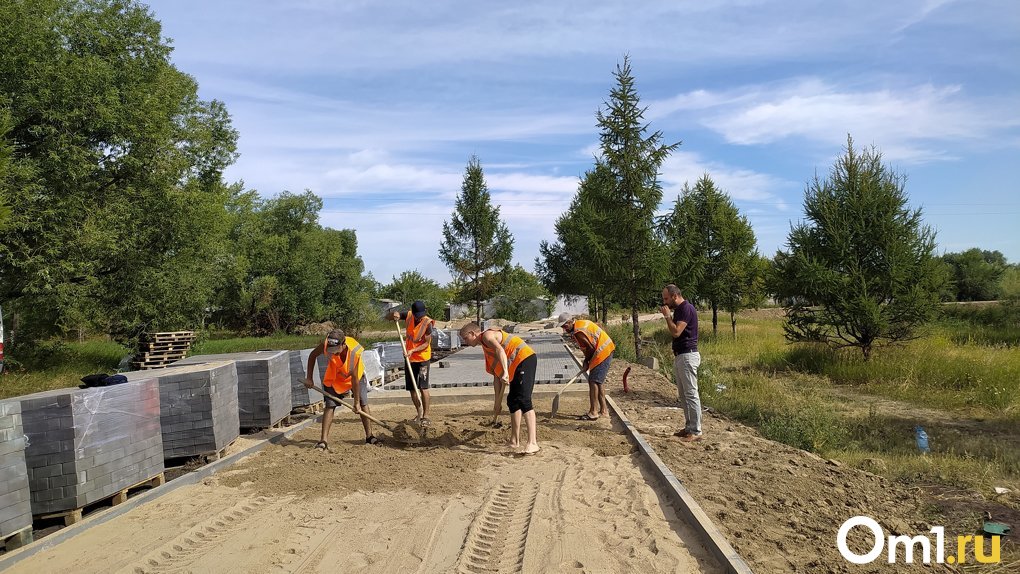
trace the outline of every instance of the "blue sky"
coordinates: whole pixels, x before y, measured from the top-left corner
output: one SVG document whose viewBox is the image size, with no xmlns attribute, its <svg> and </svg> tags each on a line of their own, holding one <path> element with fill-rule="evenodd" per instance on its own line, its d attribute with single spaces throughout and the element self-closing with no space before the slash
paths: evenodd
<svg viewBox="0 0 1020 574">
<path fill-rule="evenodd" d="M 752 221 L 762 253 L 770 255 L 783 246 L 791 223 L 801 219 L 804 185 L 816 172 L 825 176 L 850 133 L 859 145 L 876 145 L 891 166 L 908 176 L 907 193 L 937 231 L 940 252 L 977 247 L 1001 250 L 1011 262 L 1020 261 L 1020 7 L 1015 1 L 803 1 L 701 0 L 697 2 L 430 2 L 160 0 L 149 3 L 175 48 L 173 62 L 198 80 L 202 98 L 224 100 L 240 133 L 240 158 L 225 175 L 267 195 L 309 189 L 324 198 L 323 225 L 357 230 L 360 252 L 368 270 L 384 283 L 401 271 L 415 268 L 444 283 L 450 275 L 437 258 L 442 222 L 449 217 L 469 156 L 480 157 L 489 188 L 515 238 L 515 260 L 531 270 L 541 240 L 554 238 L 553 223 L 568 204 L 597 147 L 595 114 L 613 85 L 612 70 L 628 53 L 650 126 L 682 145 L 662 168 L 665 209 L 683 185 L 707 172 Z"/>
</svg>

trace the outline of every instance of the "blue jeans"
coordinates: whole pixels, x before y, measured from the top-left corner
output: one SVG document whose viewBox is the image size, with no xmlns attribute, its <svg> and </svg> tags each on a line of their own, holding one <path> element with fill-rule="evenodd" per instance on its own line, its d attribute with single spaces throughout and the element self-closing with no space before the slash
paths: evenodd
<svg viewBox="0 0 1020 574">
<path fill-rule="evenodd" d="M 676 355 L 674 359 L 674 374 L 680 401 L 683 407 L 685 415 L 685 430 L 692 434 L 701 434 L 701 403 L 698 389 L 697 372 L 701 362 L 701 356 L 699 352 L 695 351 Z"/>
</svg>

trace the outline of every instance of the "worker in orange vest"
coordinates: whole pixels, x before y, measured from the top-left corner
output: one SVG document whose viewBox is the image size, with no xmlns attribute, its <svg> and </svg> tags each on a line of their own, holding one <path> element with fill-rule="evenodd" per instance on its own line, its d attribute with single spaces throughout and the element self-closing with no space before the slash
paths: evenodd
<svg viewBox="0 0 1020 574">
<path fill-rule="evenodd" d="M 504 388 L 509 387 L 507 398 L 507 407 L 511 414 L 511 433 L 507 445 L 522 454 L 531 455 L 538 452 L 536 417 L 532 401 L 537 365 L 537 357 L 532 349 L 519 337 L 505 332 L 500 328 L 483 329 L 476 323 L 472 322 L 460 329 L 460 337 L 466 346 L 482 346 L 486 371 L 493 376 L 495 396 L 493 423 L 495 423 L 501 411 L 502 396 Z M 528 429 L 528 442 L 522 449 L 520 445 L 521 420 L 526 422 Z"/>
<path fill-rule="evenodd" d="M 557 320 L 559 326 L 577 342 L 585 357 L 581 368 L 587 375 L 589 388 L 590 408 L 588 412 L 578 417 L 578 420 L 593 421 L 608 414 L 606 402 L 604 385 L 615 350 L 615 345 L 605 330 L 592 321 L 576 319 L 569 313 L 561 313 Z"/>
<path fill-rule="evenodd" d="M 392 311 L 389 316 L 390 320 L 404 320 L 406 325 L 405 348 L 411 367 L 410 373 L 405 367 L 405 389 L 411 393 L 412 401 L 418 414 L 416 420 L 423 428 L 430 425 L 429 415 L 430 403 L 429 380 L 432 334 L 435 321 L 428 316 L 425 304 L 421 299 L 412 303 L 410 312 L 402 312 Z M 414 382 L 421 394 L 420 400 L 414 388 Z M 412 372 L 414 377 L 412 382 Z"/>
<path fill-rule="evenodd" d="M 354 338 L 345 336 L 342 330 L 337 329 L 329 332 L 324 342 L 313 349 L 309 356 L 304 384 L 308 389 L 313 387 L 312 373 L 318 357 L 324 354 L 328 357 L 328 365 L 323 376 L 323 387 L 334 395 L 342 398 L 350 390 L 354 398 L 354 412 L 361 416 L 366 438 L 366 444 L 381 444 L 381 440 L 373 435 L 371 421 L 364 414 L 371 414 L 367 402 L 369 384 L 364 372 L 364 364 L 362 360 L 363 348 Z M 328 450 L 328 438 L 334 415 L 334 410 L 340 404 L 328 396 L 324 396 L 325 408 L 322 419 L 321 440 L 314 446 L 322 450 Z"/>
</svg>

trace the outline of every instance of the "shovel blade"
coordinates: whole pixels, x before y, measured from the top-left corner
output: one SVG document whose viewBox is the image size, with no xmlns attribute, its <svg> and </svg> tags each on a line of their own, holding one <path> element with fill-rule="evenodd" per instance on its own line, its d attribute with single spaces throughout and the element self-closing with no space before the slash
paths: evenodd
<svg viewBox="0 0 1020 574">
<path fill-rule="evenodd" d="M 553 417 L 556 415 L 559 409 L 560 397 L 558 393 L 554 398 L 552 403 L 551 414 L 550 416 Z"/>
</svg>

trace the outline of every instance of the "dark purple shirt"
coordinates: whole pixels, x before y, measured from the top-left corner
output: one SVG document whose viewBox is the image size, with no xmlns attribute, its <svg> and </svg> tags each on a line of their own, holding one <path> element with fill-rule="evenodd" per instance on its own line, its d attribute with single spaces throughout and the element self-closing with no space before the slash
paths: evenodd
<svg viewBox="0 0 1020 574">
<path fill-rule="evenodd" d="M 676 355 L 697 350 L 698 334 L 698 318 L 696 309 L 686 298 L 682 303 L 675 308 L 673 312 L 673 321 L 676 325 L 682 322 L 686 322 L 686 326 L 679 336 L 673 338 L 672 345 L 673 354 Z"/>
</svg>

